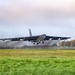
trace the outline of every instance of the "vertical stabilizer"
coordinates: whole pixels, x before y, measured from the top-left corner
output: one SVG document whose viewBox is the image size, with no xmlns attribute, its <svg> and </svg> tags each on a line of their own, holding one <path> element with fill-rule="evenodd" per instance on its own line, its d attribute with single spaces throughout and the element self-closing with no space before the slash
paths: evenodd
<svg viewBox="0 0 75 75">
<path fill-rule="evenodd" d="M 32 37 L 32 33 L 30 28 L 29 30 L 29 34 L 31 38 Z"/>
</svg>

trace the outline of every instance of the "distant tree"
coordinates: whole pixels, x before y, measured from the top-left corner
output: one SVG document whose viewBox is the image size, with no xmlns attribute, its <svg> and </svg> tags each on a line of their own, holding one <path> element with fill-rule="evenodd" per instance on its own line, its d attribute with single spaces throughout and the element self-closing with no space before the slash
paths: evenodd
<svg viewBox="0 0 75 75">
<path fill-rule="evenodd" d="M 65 46 L 70 47 L 70 41 L 66 41 L 65 44 Z"/>
<path fill-rule="evenodd" d="M 73 41 L 69 41 L 71 42 L 71 46 L 74 47 L 75 47 L 75 40 L 71 40 Z"/>
<path fill-rule="evenodd" d="M 66 47 L 64 46 L 71 47 L 75 47 L 75 40 L 70 40 L 72 41 L 64 41 L 60 42 L 60 46 Z"/>
<path fill-rule="evenodd" d="M 65 45 L 65 41 L 63 41 L 59 43 L 60 46 L 64 46 Z"/>
</svg>

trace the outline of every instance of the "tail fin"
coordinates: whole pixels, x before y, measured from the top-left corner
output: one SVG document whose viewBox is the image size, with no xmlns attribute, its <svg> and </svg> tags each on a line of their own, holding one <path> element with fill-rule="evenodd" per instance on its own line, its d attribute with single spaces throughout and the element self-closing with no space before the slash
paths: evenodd
<svg viewBox="0 0 75 75">
<path fill-rule="evenodd" d="M 29 34 L 31 38 L 32 37 L 32 33 L 30 28 L 29 30 Z"/>
</svg>

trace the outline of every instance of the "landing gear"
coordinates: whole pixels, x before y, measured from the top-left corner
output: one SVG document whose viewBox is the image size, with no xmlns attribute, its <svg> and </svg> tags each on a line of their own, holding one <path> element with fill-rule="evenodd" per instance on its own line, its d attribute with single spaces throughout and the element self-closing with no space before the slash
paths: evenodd
<svg viewBox="0 0 75 75">
<path fill-rule="evenodd" d="M 42 44 L 44 44 L 44 41 L 42 41 Z"/>
<path fill-rule="evenodd" d="M 32 44 L 35 45 L 35 42 Z"/>
<path fill-rule="evenodd" d="M 35 43 L 34 41 L 33 45 L 37 44 L 38 46 L 39 42 Z"/>
<path fill-rule="evenodd" d="M 33 42 L 33 45 L 37 44 L 35 45 L 44 44 L 44 41 L 40 41 L 38 42 Z"/>
<path fill-rule="evenodd" d="M 37 46 L 39 43 L 40 42 L 37 42 Z"/>
</svg>

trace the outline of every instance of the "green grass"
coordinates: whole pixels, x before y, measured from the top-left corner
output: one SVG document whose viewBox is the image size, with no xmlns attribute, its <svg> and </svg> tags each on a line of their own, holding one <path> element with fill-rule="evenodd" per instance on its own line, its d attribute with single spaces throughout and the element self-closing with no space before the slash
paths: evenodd
<svg viewBox="0 0 75 75">
<path fill-rule="evenodd" d="M 38 50 L 34 50 L 28 49 L 30 50 L 26 49 L 11 49 L 5 50 L 7 49 L 3 50 L 5 49 L 1 50 L 0 51 L 0 75 L 75 75 L 75 50 L 41 50 L 43 49 Z"/>
</svg>

